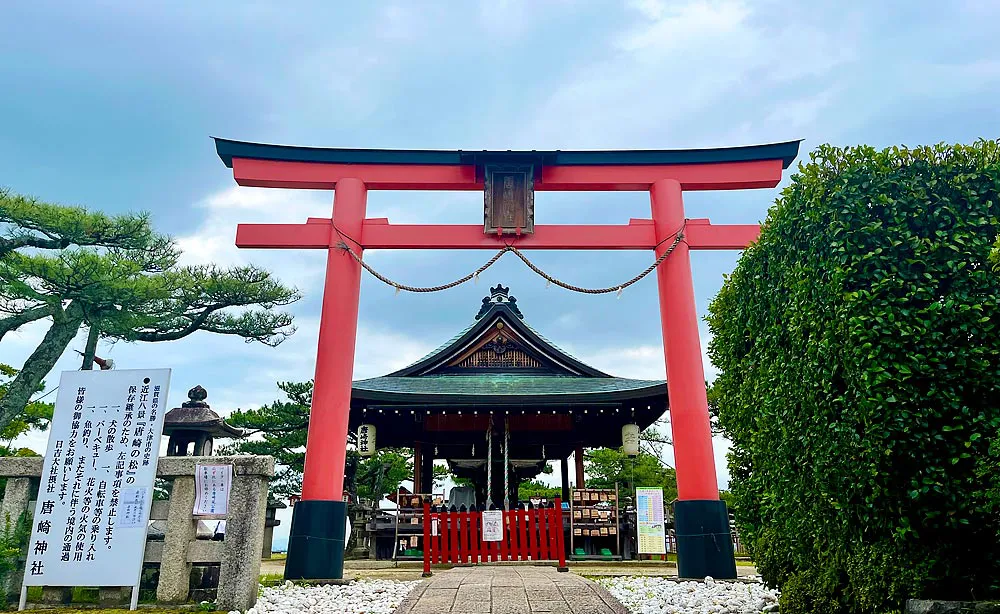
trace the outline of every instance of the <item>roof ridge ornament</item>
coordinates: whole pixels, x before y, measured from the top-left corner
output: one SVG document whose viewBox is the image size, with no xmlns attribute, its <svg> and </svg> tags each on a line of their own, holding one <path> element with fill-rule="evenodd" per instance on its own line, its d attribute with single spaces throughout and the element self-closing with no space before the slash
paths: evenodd
<svg viewBox="0 0 1000 614">
<path fill-rule="evenodd" d="M 523 314 L 517 306 L 517 299 L 509 294 L 510 288 L 500 284 L 490 288 L 490 295 L 482 299 L 482 305 L 475 319 L 479 320 L 493 309 L 497 305 L 504 305 L 520 319 L 524 318 Z"/>
</svg>

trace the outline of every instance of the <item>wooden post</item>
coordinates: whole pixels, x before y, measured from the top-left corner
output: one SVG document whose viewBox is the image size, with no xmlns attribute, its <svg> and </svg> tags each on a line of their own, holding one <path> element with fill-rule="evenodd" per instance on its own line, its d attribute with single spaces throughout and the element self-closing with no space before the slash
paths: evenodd
<svg viewBox="0 0 1000 614">
<path fill-rule="evenodd" d="M 422 454 L 422 447 L 420 441 L 415 441 L 414 445 L 413 478 L 414 493 L 424 493 L 423 475 Z"/>
<path fill-rule="evenodd" d="M 427 444 L 426 449 L 421 449 L 421 455 L 422 465 L 421 469 L 422 473 L 421 484 L 426 490 L 428 494 L 433 494 L 434 484 L 433 472 L 434 456 L 434 445 Z"/>
<path fill-rule="evenodd" d="M 569 501 L 570 499 L 568 469 L 569 465 L 568 461 L 568 457 L 560 459 L 561 483 L 561 496 L 562 500 Z"/>
<path fill-rule="evenodd" d="M 568 568 L 566 564 L 566 553 L 562 517 L 562 500 L 557 497 L 555 501 L 557 525 L 556 542 L 556 546 L 558 557 L 558 566 L 557 570 L 560 572 L 568 572 Z"/>
<path fill-rule="evenodd" d="M 432 518 L 430 510 L 430 505 L 429 501 L 425 500 L 423 508 L 423 558 L 424 564 L 422 577 L 430 577 L 431 573 L 430 569 L 432 544 L 431 539 L 431 528 Z"/>
<path fill-rule="evenodd" d="M 576 488 L 581 489 L 586 488 L 584 469 L 584 450 L 582 446 L 578 446 L 574 452 L 576 467 Z"/>
</svg>

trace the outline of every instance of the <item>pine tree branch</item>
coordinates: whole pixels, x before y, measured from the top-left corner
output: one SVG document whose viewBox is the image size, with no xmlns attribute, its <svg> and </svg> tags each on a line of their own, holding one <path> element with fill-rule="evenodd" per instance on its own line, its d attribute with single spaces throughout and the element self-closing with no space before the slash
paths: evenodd
<svg viewBox="0 0 1000 614">
<path fill-rule="evenodd" d="M 0 341 L 8 333 L 13 331 L 26 324 L 53 315 L 56 309 L 53 305 L 42 305 L 37 307 L 31 308 L 11 316 L 4 318 L 0 318 Z"/>
<path fill-rule="evenodd" d="M 83 310 L 78 304 L 72 303 L 64 310 L 58 310 L 53 313 L 53 322 L 42 341 L 24 364 L 15 378 L 9 385 L 6 392 L 0 399 L 0 424 L 5 425 L 9 424 L 20 415 L 45 376 L 52 368 L 76 335 L 84 320 Z"/>
<path fill-rule="evenodd" d="M 72 244 L 68 239 L 43 238 L 25 235 L 8 239 L 0 238 L 0 258 L 18 249 L 29 247 L 33 248 L 55 250 L 60 249 L 64 249 Z"/>
</svg>

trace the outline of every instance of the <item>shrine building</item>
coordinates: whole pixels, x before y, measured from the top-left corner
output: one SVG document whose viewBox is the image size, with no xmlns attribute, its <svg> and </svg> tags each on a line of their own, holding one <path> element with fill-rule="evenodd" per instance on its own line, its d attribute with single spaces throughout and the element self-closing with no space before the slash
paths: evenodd
<svg viewBox="0 0 1000 614">
<path fill-rule="evenodd" d="M 584 488 L 583 448 L 620 447 L 631 437 L 635 446 L 637 434 L 668 411 L 666 381 L 617 378 L 586 364 L 562 350 L 529 325 L 508 288 L 499 285 L 491 289 L 469 326 L 437 349 L 407 367 L 387 375 L 352 382 L 350 429 L 374 440 L 361 445 L 363 453 L 371 454 L 376 446 L 414 448 L 414 493 L 432 493 L 434 460 L 446 460 L 454 475 L 470 479 L 475 486 L 476 506 L 515 507 L 519 483 L 539 475 L 548 461 L 560 462 L 563 500 L 569 502 L 568 457 L 575 455 L 576 488 Z"/>
</svg>

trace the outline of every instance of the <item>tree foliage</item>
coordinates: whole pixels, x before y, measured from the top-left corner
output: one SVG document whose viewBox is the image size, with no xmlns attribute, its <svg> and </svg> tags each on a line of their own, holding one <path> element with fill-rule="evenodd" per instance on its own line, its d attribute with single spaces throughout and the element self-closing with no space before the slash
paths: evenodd
<svg viewBox="0 0 1000 614">
<path fill-rule="evenodd" d="M 29 401 L 22 413 L 0 430 L 0 440 L 7 441 L 6 445 L 0 447 L 0 456 L 21 455 L 29 455 L 10 448 L 11 443 L 19 436 L 33 430 L 45 430 L 53 418 L 54 404 L 40 400 Z M 0 363 L 0 399 L 4 396 L 13 378 L 17 375 L 18 371 L 9 365 Z M 44 381 L 37 388 L 36 392 L 41 393 L 44 389 Z M 34 454 L 29 450 L 30 455 Z"/>
<path fill-rule="evenodd" d="M 312 393 L 312 382 L 295 383 L 289 382 L 280 382 L 276 385 L 284 394 L 287 399 L 274 401 L 257 409 L 235 411 L 226 419 L 233 426 L 244 429 L 249 436 L 219 449 L 223 454 L 238 454 L 269 455 L 274 457 L 277 465 L 275 474 L 271 481 L 271 493 L 277 496 L 301 493 L 303 470 Z"/>
<path fill-rule="evenodd" d="M 278 400 L 254 410 L 237 410 L 227 420 L 233 425 L 246 430 L 249 436 L 220 449 L 226 454 L 253 454 L 274 456 L 278 466 L 271 484 L 272 495 L 280 497 L 301 492 L 313 381 L 297 383 L 280 382 L 276 385 L 286 395 L 286 400 Z M 377 499 L 398 489 L 402 481 L 413 478 L 412 451 L 408 449 L 380 449 L 371 457 L 363 458 L 354 450 L 349 450 L 345 471 L 345 487 L 359 497 L 370 500 Z M 354 434 L 349 432 L 349 443 L 354 443 Z"/>
<path fill-rule="evenodd" d="M 152 239 L 152 232 L 147 214 L 131 214 L 111 216 L 81 208 L 46 203 L 30 197 L 17 194 L 6 188 L 0 188 L 0 257 L 19 249 L 32 248 L 44 250 L 60 250 L 73 246 L 98 246 L 110 248 L 145 249 Z"/>
<path fill-rule="evenodd" d="M 972 146 L 873 149 L 820 146 L 794 176 L 769 213 L 759 240 L 747 250 L 710 307 L 711 358 L 720 371 L 714 386 L 721 425 L 733 444 L 729 462 L 737 521 L 766 582 L 782 587 L 782 612 L 884 612 L 900 610 L 906 598 L 977 599 L 1000 596 L 1000 515 L 997 506 L 997 437 L 1000 426 L 1000 279 L 986 262 L 1000 225 L 1000 142 L 983 140 Z"/>
<path fill-rule="evenodd" d="M 388 448 L 376 450 L 373 456 L 364 459 L 359 463 L 356 475 L 355 486 L 357 496 L 362 499 L 373 501 L 378 501 L 386 494 L 397 491 L 402 482 L 412 478 L 413 474 L 412 451 L 408 449 L 395 449 Z"/>
<path fill-rule="evenodd" d="M 617 483 L 621 493 L 621 500 L 633 497 L 636 487 L 663 487 L 665 502 L 673 501 L 677 496 L 676 474 L 673 468 L 667 467 L 657 456 L 641 450 L 637 456 L 628 456 L 618 449 L 606 448 L 587 449 L 584 456 L 587 486 L 593 488 L 614 488 Z"/>
<path fill-rule="evenodd" d="M 41 343 L 28 358 L 0 401 L 0 428 L 10 423 L 23 409 L 36 388 L 84 325 L 97 329 L 102 337 L 116 340 L 153 342 L 177 340 L 200 330 L 276 345 L 293 332 L 291 315 L 276 310 L 299 299 L 297 291 L 282 286 L 266 272 L 255 267 L 184 266 L 179 263 L 180 253 L 172 239 L 154 232 L 146 215 L 109 216 L 75 207 L 55 205 L 2 191 L 0 195 L 0 337 L 30 322 L 50 318 L 51 325 Z"/>
<path fill-rule="evenodd" d="M 561 488 L 549 485 L 537 479 L 522 481 L 518 486 L 518 500 L 523 501 L 533 498 L 548 498 L 550 499 L 561 496 Z"/>
<path fill-rule="evenodd" d="M 5 441 L 0 446 L 0 457 L 14 456 L 19 457 L 31 457 L 40 455 L 29 448 L 12 448 L 14 438 L 33 430 L 43 430 L 47 428 L 53 416 L 54 405 L 39 398 L 27 404 L 22 414 L 18 416 L 3 428 L 0 432 L 0 440 Z M 17 370 L 5 364 L 0 363 L 0 399 L 4 396 L 12 378 L 16 376 Z M 0 480 L 0 493 L 6 489 L 7 478 L 3 476 Z M 42 382 L 36 392 L 40 392 L 45 388 Z M 4 543 L 4 538 L 0 536 L 0 544 Z M 0 578 L 3 573 L 0 569 Z"/>
</svg>

